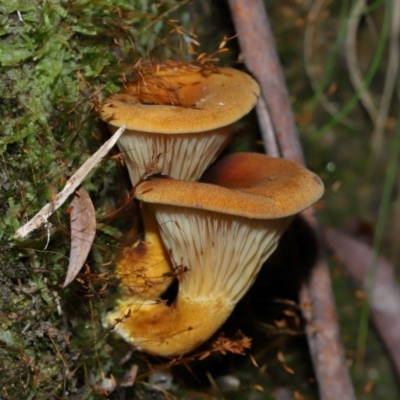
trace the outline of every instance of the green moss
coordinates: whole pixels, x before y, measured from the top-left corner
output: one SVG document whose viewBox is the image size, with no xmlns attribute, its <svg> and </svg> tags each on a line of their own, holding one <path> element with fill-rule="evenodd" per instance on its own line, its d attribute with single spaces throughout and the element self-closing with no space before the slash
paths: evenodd
<svg viewBox="0 0 400 400">
<path fill-rule="evenodd" d="M 153 49 L 169 34 L 168 21 L 184 2 L 170 1 L 157 5 L 146 0 L 50 1 L 37 2 L 6 0 L 0 6 L 0 66 L 1 70 L 0 89 L 0 158 L 2 165 L 0 169 L 1 216 L 0 233 L 2 257 L 0 263 L 0 384 L 1 396 L 8 399 L 51 398 L 83 389 L 86 398 L 100 397 L 91 388 L 101 381 L 101 373 L 115 373 L 116 358 L 126 351 L 125 345 L 118 351 L 105 344 L 101 316 L 104 311 L 106 296 L 97 294 L 106 282 L 97 277 L 100 271 L 112 276 L 112 267 L 92 267 L 94 272 L 82 283 L 76 282 L 64 291 L 61 286 L 65 276 L 69 255 L 68 215 L 61 210 L 52 217 L 51 240 L 45 251 L 48 233 L 46 229 L 37 230 L 26 242 L 15 243 L 12 237 L 15 231 L 38 211 L 64 186 L 67 179 L 101 144 L 101 134 L 93 107 L 103 97 L 120 86 L 121 73 L 142 58 L 148 58 Z M 116 193 L 121 190 L 121 185 L 116 183 L 118 172 L 113 161 L 105 160 L 84 184 L 95 202 L 100 224 L 110 210 L 118 206 Z M 122 237 L 119 229 L 102 222 L 93 250 L 96 261 L 109 264 L 115 252 L 116 238 Z M 87 263 L 96 265 L 91 257 Z"/>
</svg>

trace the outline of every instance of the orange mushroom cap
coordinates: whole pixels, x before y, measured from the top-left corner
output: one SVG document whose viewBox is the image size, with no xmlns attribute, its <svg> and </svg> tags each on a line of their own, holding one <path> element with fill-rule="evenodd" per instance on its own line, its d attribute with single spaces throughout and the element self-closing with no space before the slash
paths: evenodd
<svg viewBox="0 0 400 400">
<path fill-rule="evenodd" d="M 100 118 L 108 124 L 113 133 L 124 123 L 127 129 L 117 143 L 124 155 L 133 186 L 144 176 L 154 173 L 162 173 L 177 179 L 194 180 L 199 178 L 204 171 L 217 157 L 229 140 L 235 122 L 250 111 L 255 105 L 259 95 L 259 86 L 249 75 L 231 68 L 206 69 L 192 64 L 168 61 L 163 63 L 151 63 L 141 70 L 137 79 L 131 82 L 119 92 L 106 99 L 100 110 Z"/>
<path fill-rule="evenodd" d="M 120 92 L 109 97 L 104 103 L 100 111 L 101 118 L 109 124 L 115 127 L 119 127 L 126 123 L 126 129 L 152 133 L 156 132 L 171 135 L 186 133 L 210 131 L 233 123 L 249 112 L 254 107 L 259 95 L 259 85 L 247 74 L 231 68 L 222 68 L 207 70 L 193 64 L 168 61 L 160 64 L 150 64 L 148 69 L 141 71 L 139 77 L 125 86 Z"/>
<path fill-rule="evenodd" d="M 291 216 L 307 208 L 322 196 L 324 189 L 321 179 L 306 168 L 282 158 L 272 158 L 258 153 L 233 153 L 220 160 L 203 175 L 201 183 L 160 178 L 143 182 L 138 186 L 136 194 L 137 198 L 147 203 L 171 205 L 241 216 L 253 219 L 273 219 Z"/>
</svg>

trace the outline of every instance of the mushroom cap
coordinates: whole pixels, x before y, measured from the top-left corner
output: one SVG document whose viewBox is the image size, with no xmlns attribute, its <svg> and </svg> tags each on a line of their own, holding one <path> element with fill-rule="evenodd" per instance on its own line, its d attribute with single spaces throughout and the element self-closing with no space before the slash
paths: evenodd
<svg viewBox="0 0 400 400">
<path fill-rule="evenodd" d="M 274 219 L 293 215 L 307 208 L 315 202 L 322 196 L 324 189 L 323 184 L 319 177 L 307 169 L 290 161 L 280 158 L 272 158 L 258 153 L 233 153 L 220 160 L 203 175 L 202 182 L 192 182 L 162 178 L 153 178 L 138 185 L 135 196 L 140 200 L 150 203 L 166 204 L 194 208 L 257 219 Z"/>
<path fill-rule="evenodd" d="M 245 73 L 231 68 L 206 69 L 192 64 L 169 61 L 162 63 L 151 63 L 140 71 L 136 80 L 130 82 L 119 92 L 106 99 L 100 110 L 100 118 L 112 126 L 119 127 L 125 124 L 128 130 L 171 134 L 208 131 L 234 123 L 253 108 L 259 96 L 259 87 L 255 80 Z"/>
</svg>

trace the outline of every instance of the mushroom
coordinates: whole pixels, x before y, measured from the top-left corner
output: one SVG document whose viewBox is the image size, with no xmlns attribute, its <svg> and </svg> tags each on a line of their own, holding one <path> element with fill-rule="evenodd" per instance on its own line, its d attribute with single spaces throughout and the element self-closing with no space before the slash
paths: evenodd
<svg viewBox="0 0 400 400">
<path fill-rule="evenodd" d="M 100 109 L 100 118 L 106 122 L 113 134 L 121 125 L 126 124 L 126 130 L 119 140 L 118 145 L 123 153 L 131 181 L 134 186 L 143 178 L 152 174 L 163 173 L 176 179 L 197 180 L 204 171 L 217 157 L 229 140 L 233 129 L 233 124 L 253 108 L 259 95 L 259 85 L 248 75 L 232 68 L 207 68 L 187 63 L 168 61 L 161 63 L 150 63 L 142 65 L 136 80 L 129 83 L 119 92 L 106 99 Z"/>
<path fill-rule="evenodd" d="M 259 154 L 245 153 L 236 153 L 222 159 L 204 175 L 201 183 L 161 178 L 154 178 L 138 184 L 136 194 L 146 212 L 154 214 L 159 226 L 162 240 L 171 260 L 173 268 L 182 271 L 178 276 L 179 285 L 178 294 L 170 306 L 160 301 L 138 301 L 137 296 L 120 302 L 115 311 L 107 317 L 108 324 L 114 326 L 118 333 L 142 351 L 163 356 L 181 355 L 191 351 L 213 335 L 228 317 L 237 303 L 253 283 L 261 266 L 276 248 L 280 237 L 295 215 L 317 201 L 323 195 L 323 184 L 315 174 L 300 166 L 284 159 L 272 158 Z M 123 315 L 128 316 L 115 326 L 115 321 Z"/>
</svg>

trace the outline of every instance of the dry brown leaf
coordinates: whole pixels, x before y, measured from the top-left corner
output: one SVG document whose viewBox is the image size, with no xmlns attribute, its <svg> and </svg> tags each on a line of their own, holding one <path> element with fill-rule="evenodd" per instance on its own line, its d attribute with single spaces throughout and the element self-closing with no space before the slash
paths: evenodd
<svg viewBox="0 0 400 400">
<path fill-rule="evenodd" d="M 305 398 L 299 393 L 301 392 L 295 391 L 294 394 L 295 400 L 302 400 Z"/>
<path fill-rule="evenodd" d="M 282 365 L 286 372 L 290 373 L 291 374 L 295 374 L 295 371 L 286 364 L 284 362 Z"/>
<path fill-rule="evenodd" d="M 369 380 L 364 387 L 363 391 L 365 394 L 369 394 L 372 390 L 374 385 L 372 381 L 370 380 Z"/>
<path fill-rule="evenodd" d="M 253 356 L 253 355 L 250 354 L 249 357 L 250 355 L 250 359 L 252 363 L 255 367 L 258 367 L 258 364 L 256 360 Z"/>
<path fill-rule="evenodd" d="M 282 352 L 280 351 L 279 350 L 277 354 L 277 358 L 282 364 L 282 365 L 286 372 L 291 373 L 289 374 L 293 374 L 295 373 L 294 370 L 287 365 L 286 362 L 285 358 Z"/>
<path fill-rule="evenodd" d="M 94 206 L 86 190 L 81 186 L 75 193 L 70 206 L 72 209 L 70 213 L 71 239 L 71 244 L 70 259 L 66 278 L 63 287 L 65 287 L 72 282 L 84 264 L 91 248 L 93 243 L 96 231 L 96 223 Z"/>
</svg>

